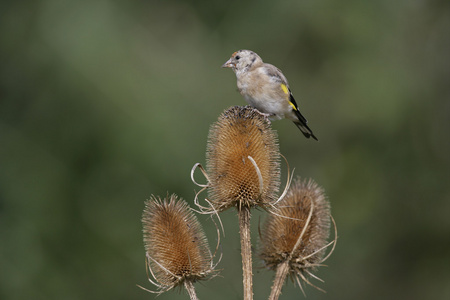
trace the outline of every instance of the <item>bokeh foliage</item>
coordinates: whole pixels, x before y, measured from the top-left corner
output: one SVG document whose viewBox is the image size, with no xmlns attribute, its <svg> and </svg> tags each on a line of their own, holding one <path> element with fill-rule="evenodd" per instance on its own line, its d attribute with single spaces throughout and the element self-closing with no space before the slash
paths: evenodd
<svg viewBox="0 0 450 300">
<path fill-rule="evenodd" d="M 450 1 L 401 0 L 357 1 L 306 0 L 302 1 L 83 1 L 1 1 L 0 13 L 0 299 L 150 299 L 154 298 L 134 285 L 147 285 L 140 219 L 145 200 L 152 194 L 176 193 L 192 204 L 194 185 L 190 182 L 189 172 L 195 162 L 204 162 L 208 128 L 225 108 L 245 103 L 236 91 L 235 78 L 231 71 L 219 69 L 233 51 L 244 48 L 256 51 L 265 60 L 282 69 L 303 112 L 321 142 L 306 140 L 290 122 L 280 121 L 273 124 L 279 135 L 281 151 L 299 176 L 313 177 L 327 192 L 340 233 L 336 251 L 318 275 L 325 280 L 326 295 L 306 287 L 308 299 L 450 299 L 450 133 Z M 200 299 L 240 299 L 242 290 L 237 218 L 229 211 L 223 218 L 227 235 L 222 241 L 224 255 L 222 276 L 197 287 Z M 258 268 L 255 272 L 255 299 L 266 299 L 272 274 Z M 290 283 L 284 289 L 282 299 L 301 299 L 301 291 Z M 215 225 L 203 218 L 206 232 L 214 245 Z M 172 292 L 158 299 L 186 299 L 186 295 Z M 254 241 L 258 239 L 256 223 Z"/>
</svg>

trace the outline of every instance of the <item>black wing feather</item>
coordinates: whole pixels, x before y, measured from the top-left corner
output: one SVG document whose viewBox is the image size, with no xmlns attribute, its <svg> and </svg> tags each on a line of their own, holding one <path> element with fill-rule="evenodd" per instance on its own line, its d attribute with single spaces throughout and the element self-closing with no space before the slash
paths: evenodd
<svg viewBox="0 0 450 300">
<path fill-rule="evenodd" d="M 294 122 L 304 135 L 307 138 L 312 137 L 316 140 L 318 141 L 317 137 L 314 135 L 312 131 L 307 124 L 308 122 L 305 117 L 301 114 L 298 108 L 298 106 L 291 92 L 289 90 L 290 94 L 290 101 L 295 107 L 294 111 L 299 121 L 298 122 Z"/>
<path fill-rule="evenodd" d="M 300 122 L 304 123 L 305 126 L 308 122 L 305 117 L 301 114 L 298 108 L 298 106 L 291 92 L 289 90 L 290 94 L 290 102 L 294 105 L 296 109 L 294 111 Z"/>
</svg>

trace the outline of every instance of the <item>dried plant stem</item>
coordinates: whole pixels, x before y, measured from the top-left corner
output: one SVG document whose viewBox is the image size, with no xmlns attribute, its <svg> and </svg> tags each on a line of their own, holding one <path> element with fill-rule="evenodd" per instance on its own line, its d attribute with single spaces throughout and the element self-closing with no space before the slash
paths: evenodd
<svg viewBox="0 0 450 300">
<path fill-rule="evenodd" d="M 244 296 L 243 300 L 253 300 L 252 265 L 251 241 L 250 236 L 250 208 L 246 206 L 238 207 L 238 212 L 240 232 L 241 252 L 242 259 L 243 277 Z"/>
<path fill-rule="evenodd" d="M 277 300 L 281 294 L 281 291 L 287 275 L 289 271 L 289 261 L 287 260 L 277 266 L 275 278 L 271 289 L 271 293 L 269 297 L 269 300 Z"/>
<path fill-rule="evenodd" d="M 192 281 L 188 280 L 187 279 L 184 283 L 184 285 L 189 295 L 191 300 L 198 300 L 198 298 L 196 294 L 195 288 Z"/>
</svg>

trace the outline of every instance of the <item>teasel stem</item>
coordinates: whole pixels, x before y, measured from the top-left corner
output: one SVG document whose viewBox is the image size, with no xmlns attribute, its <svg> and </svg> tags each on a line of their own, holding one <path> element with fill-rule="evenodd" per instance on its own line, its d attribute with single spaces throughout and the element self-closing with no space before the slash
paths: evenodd
<svg viewBox="0 0 450 300">
<path fill-rule="evenodd" d="M 250 208 L 246 206 L 238 207 L 238 213 L 240 233 L 241 252 L 242 260 L 243 278 L 244 296 L 244 300 L 253 300 L 252 262 L 251 242 L 250 233 L 250 219 L 251 217 Z"/>
<path fill-rule="evenodd" d="M 271 289 L 271 293 L 269 297 L 269 300 L 277 300 L 281 294 L 281 291 L 287 275 L 289 272 L 289 260 L 288 262 L 287 260 L 278 265 L 278 266 L 276 270 L 275 278 Z"/>
<path fill-rule="evenodd" d="M 197 297 L 195 288 L 192 281 L 185 281 L 184 284 L 186 290 L 191 300 L 198 300 L 198 297 Z"/>
</svg>

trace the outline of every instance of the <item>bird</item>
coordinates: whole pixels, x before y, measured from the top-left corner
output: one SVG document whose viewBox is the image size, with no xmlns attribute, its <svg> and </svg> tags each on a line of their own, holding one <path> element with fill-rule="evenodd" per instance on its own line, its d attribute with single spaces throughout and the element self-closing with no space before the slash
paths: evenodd
<svg viewBox="0 0 450 300">
<path fill-rule="evenodd" d="M 318 141 L 317 137 L 313 133 L 309 126 L 307 125 L 308 121 L 301 113 L 290 89 L 286 78 L 280 69 L 269 63 L 264 63 L 260 56 L 256 53 L 250 50 L 236 50 L 227 61 L 223 64 L 221 68 L 231 68 L 235 74 L 237 79 L 237 86 L 240 93 L 249 105 L 255 108 L 262 113 L 267 115 L 270 121 L 283 119 L 285 118 L 291 120 L 301 131 L 306 138 L 312 138 Z"/>
</svg>

